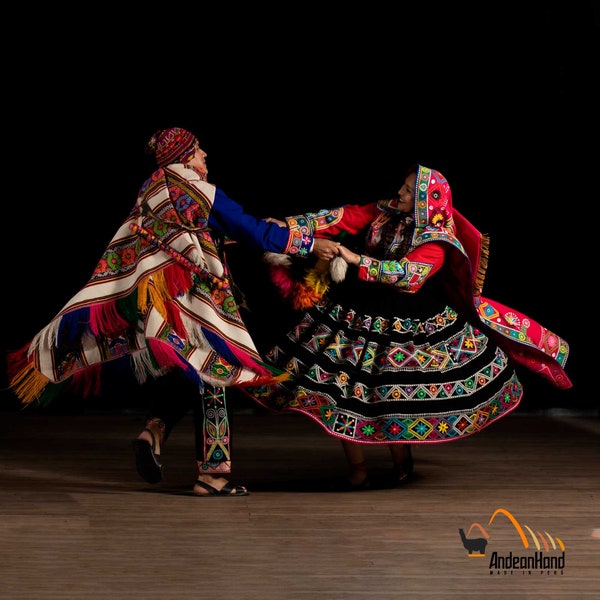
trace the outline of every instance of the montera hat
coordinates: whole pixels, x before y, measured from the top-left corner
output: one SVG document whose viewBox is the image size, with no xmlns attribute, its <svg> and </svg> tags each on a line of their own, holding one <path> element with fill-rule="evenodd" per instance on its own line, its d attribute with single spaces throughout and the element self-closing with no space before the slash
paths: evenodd
<svg viewBox="0 0 600 600">
<path fill-rule="evenodd" d="M 153 134 L 147 145 L 147 152 L 155 154 L 156 161 L 159 167 L 163 167 L 176 162 L 187 162 L 191 157 L 194 151 L 194 146 L 197 140 L 195 136 L 190 132 L 182 128 L 175 127 L 170 129 L 159 130 Z"/>
</svg>

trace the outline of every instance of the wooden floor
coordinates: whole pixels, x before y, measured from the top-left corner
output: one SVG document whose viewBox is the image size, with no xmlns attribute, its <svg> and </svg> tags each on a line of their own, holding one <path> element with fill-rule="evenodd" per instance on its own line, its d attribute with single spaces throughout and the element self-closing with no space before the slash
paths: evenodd
<svg viewBox="0 0 600 600">
<path fill-rule="evenodd" d="M 134 411 L 116 414 L 46 415 L 25 411 L 3 413 L 0 440 L 0 597 L 8 600 L 83 599 L 291 599 L 532 598 L 600 598 L 600 426 L 598 417 L 513 414 L 480 434 L 456 443 L 414 447 L 417 476 L 402 488 L 388 488 L 386 448 L 368 447 L 375 488 L 364 492 L 342 493 L 328 491 L 332 480 L 346 474 L 341 446 L 304 417 L 238 411 L 234 416 L 234 482 L 248 485 L 252 495 L 236 498 L 196 498 L 189 494 L 194 477 L 192 418 L 186 418 L 174 432 L 163 453 L 167 479 L 156 485 L 145 484 L 135 472 L 130 440 L 141 430 L 142 415 Z M 494 557 L 546 561 L 545 568 L 489 568 Z M 458 533 L 463 528 L 468 538 L 485 538 L 484 556 L 469 555 Z"/>
</svg>

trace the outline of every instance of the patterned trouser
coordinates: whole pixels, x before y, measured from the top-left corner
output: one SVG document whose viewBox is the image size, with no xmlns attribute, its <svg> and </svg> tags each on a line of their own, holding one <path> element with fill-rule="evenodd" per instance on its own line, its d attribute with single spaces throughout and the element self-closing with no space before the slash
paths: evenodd
<svg viewBox="0 0 600 600">
<path fill-rule="evenodd" d="M 230 427 L 226 404 L 225 388 L 205 384 L 204 393 L 200 395 L 199 401 L 193 410 L 196 444 L 196 456 L 199 472 L 218 474 L 231 472 L 230 441 Z"/>
</svg>

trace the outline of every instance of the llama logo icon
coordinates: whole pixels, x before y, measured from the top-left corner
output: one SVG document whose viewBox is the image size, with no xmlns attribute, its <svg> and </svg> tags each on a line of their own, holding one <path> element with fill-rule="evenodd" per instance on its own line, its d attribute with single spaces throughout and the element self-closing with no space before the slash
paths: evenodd
<svg viewBox="0 0 600 600">
<path fill-rule="evenodd" d="M 480 529 L 483 537 L 469 537 L 465 533 L 463 528 L 459 528 L 459 532 L 462 542 L 470 557 L 481 557 L 485 556 L 485 549 L 488 543 L 489 535 L 482 526 L 477 523 L 473 523 L 469 529 L 469 536 L 472 530 L 476 527 Z"/>
<path fill-rule="evenodd" d="M 563 570 L 565 561 L 565 546 L 561 538 L 551 535 L 546 531 L 534 530 L 527 525 L 521 523 L 506 509 L 498 508 L 492 514 L 487 524 L 489 529 L 498 516 L 508 520 L 509 528 L 515 535 L 515 542 L 519 542 L 523 549 L 530 552 L 521 553 L 520 549 L 512 549 L 507 554 L 499 550 L 491 553 L 489 569 L 504 572 L 518 570 L 525 572 L 531 572 L 537 570 Z M 462 544 L 467 551 L 469 557 L 485 557 L 488 544 L 490 540 L 490 533 L 479 523 L 473 522 L 466 530 L 462 528 L 458 529 Z M 505 522 L 502 518 L 498 525 L 506 540 Z M 531 544 L 536 547 L 530 549 Z"/>
</svg>

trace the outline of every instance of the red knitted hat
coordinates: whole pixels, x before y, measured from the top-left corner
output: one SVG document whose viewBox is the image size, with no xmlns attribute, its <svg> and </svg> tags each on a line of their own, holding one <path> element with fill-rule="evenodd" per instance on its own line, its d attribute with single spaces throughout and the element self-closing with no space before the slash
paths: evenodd
<svg viewBox="0 0 600 600">
<path fill-rule="evenodd" d="M 196 138 L 192 133 L 182 128 L 176 127 L 158 131 L 152 136 L 147 145 L 147 152 L 155 154 L 157 165 L 161 167 L 177 162 L 185 162 L 192 153 Z"/>
</svg>

